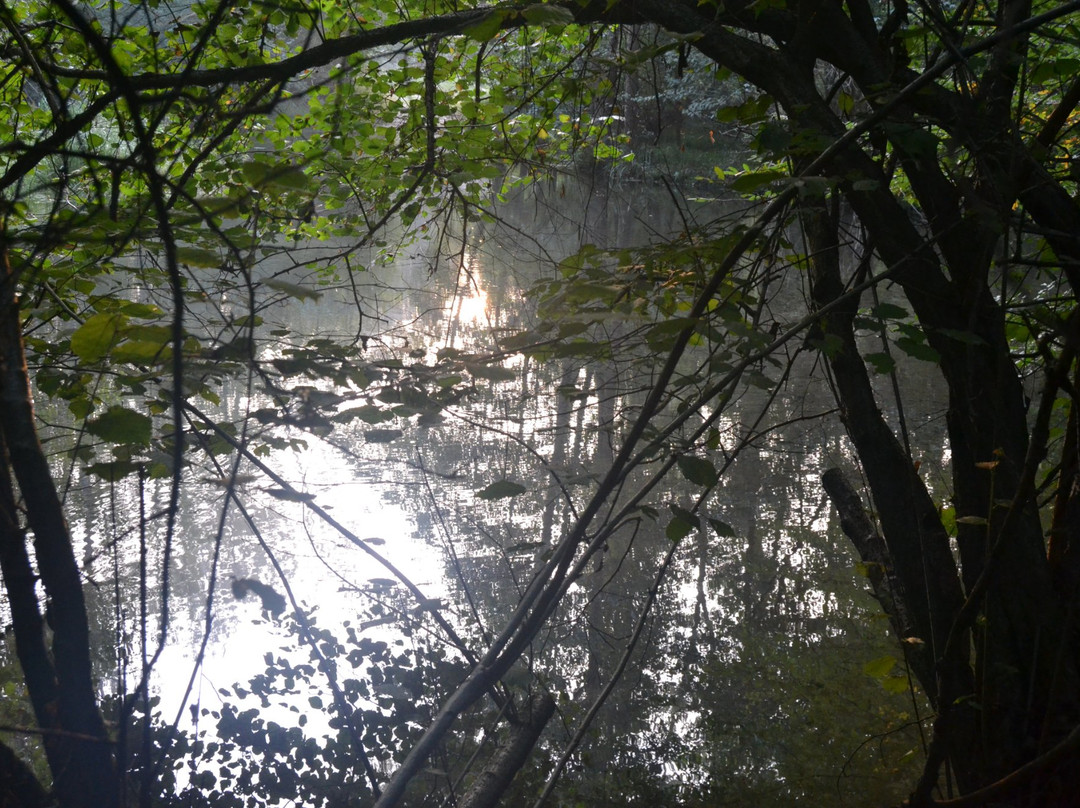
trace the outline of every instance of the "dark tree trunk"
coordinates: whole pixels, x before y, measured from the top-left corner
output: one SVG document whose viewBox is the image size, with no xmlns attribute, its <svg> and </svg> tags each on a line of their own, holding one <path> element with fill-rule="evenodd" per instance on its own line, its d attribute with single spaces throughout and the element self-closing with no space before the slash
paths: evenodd
<svg viewBox="0 0 1080 808">
<path fill-rule="evenodd" d="M 0 804 L 6 808 L 46 808 L 49 804 L 49 796 L 26 764 L 6 745 L 0 742 Z"/>
<path fill-rule="evenodd" d="M 38 724 L 45 731 L 45 747 L 53 779 L 53 794 L 62 808 L 105 808 L 117 804 L 118 794 L 112 742 L 108 739 L 96 700 L 92 678 L 89 629 L 80 576 L 69 531 L 45 456 L 37 437 L 22 341 L 20 314 L 6 248 L 0 244 L 0 563 L 12 608 L 16 647 Z M 51 656 L 46 649 L 41 611 L 34 583 L 40 579 L 47 602 L 53 637 Z M 13 481 L 17 483 L 34 549 L 35 573 L 26 545 L 27 529 L 22 526 Z"/>
</svg>

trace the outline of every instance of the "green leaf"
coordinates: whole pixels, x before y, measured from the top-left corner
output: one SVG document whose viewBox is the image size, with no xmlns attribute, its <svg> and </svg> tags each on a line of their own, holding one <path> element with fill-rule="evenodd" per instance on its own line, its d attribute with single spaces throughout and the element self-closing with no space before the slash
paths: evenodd
<svg viewBox="0 0 1080 808">
<path fill-rule="evenodd" d="M 698 322 L 698 318 L 671 318 L 653 326 L 645 333 L 645 338 L 650 348 L 655 351 L 668 350 L 674 345 L 676 339 L 683 331 L 693 328 Z"/>
<path fill-rule="evenodd" d="M 265 492 L 274 498 L 282 501 L 301 502 L 312 502 L 315 498 L 315 494 L 287 489 L 277 488 L 263 488 Z"/>
<path fill-rule="evenodd" d="M 288 164 L 274 166 L 259 162 L 252 161 L 245 164 L 240 168 L 245 178 L 253 187 L 272 186 L 287 190 L 305 191 L 310 189 L 313 183 L 311 178 L 301 169 Z"/>
<path fill-rule="evenodd" d="M 882 679 L 888 675 L 896 665 L 897 661 L 895 657 L 891 655 L 886 655 L 867 662 L 863 667 L 863 671 L 869 676 L 876 679 Z"/>
<path fill-rule="evenodd" d="M 949 536 L 956 536 L 956 517 L 955 506 L 951 506 L 940 507 L 941 518 L 942 524 Z"/>
<path fill-rule="evenodd" d="M 837 334 L 830 333 L 824 335 L 819 338 L 812 338 L 808 340 L 808 343 L 819 350 L 826 356 L 830 358 L 835 358 L 842 352 L 844 345 L 843 339 Z"/>
<path fill-rule="evenodd" d="M 549 27 L 560 27 L 574 23 L 575 19 L 573 13 L 568 8 L 544 3 L 538 3 L 523 8 L 520 13 L 527 23 Z"/>
<path fill-rule="evenodd" d="M 696 515 L 676 505 L 668 505 L 673 513 L 673 517 L 666 527 L 665 533 L 668 539 L 674 542 L 680 541 L 700 526 L 700 521 Z"/>
<path fill-rule="evenodd" d="M 909 682 L 907 676 L 887 676 L 880 680 L 881 684 L 886 691 L 892 694 L 901 694 L 909 691 Z"/>
<path fill-rule="evenodd" d="M 911 157 L 932 161 L 936 159 L 939 140 L 932 132 L 917 125 L 906 123 L 885 123 L 883 126 L 890 140 L 900 149 L 907 152 Z"/>
<path fill-rule="evenodd" d="M 490 41 L 500 30 L 508 14 L 507 10 L 494 10 L 475 23 L 462 30 L 465 35 L 475 40 L 482 42 Z"/>
<path fill-rule="evenodd" d="M 880 319 L 903 319 L 909 316 L 909 312 L 903 307 L 889 303 L 881 303 L 871 309 L 871 314 Z"/>
<path fill-rule="evenodd" d="M 719 480 L 718 472 L 712 463 L 707 459 L 689 455 L 682 455 L 677 460 L 678 469 L 686 479 L 695 484 L 707 487 L 715 486 Z"/>
<path fill-rule="evenodd" d="M 930 346 L 911 337 L 904 336 L 897 339 L 896 343 L 897 347 L 914 358 L 924 361 L 935 363 L 940 363 L 940 356 L 937 351 Z"/>
<path fill-rule="evenodd" d="M 669 504 L 669 509 L 679 518 L 690 523 L 695 527 L 700 527 L 700 521 L 697 515 L 690 511 L 675 504 Z"/>
<path fill-rule="evenodd" d="M 730 188 L 738 193 L 744 193 L 755 191 L 761 187 L 782 179 L 786 179 L 790 176 L 786 171 L 766 169 L 739 174 L 730 181 Z"/>
<path fill-rule="evenodd" d="M 150 445 L 152 430 L 152 422 L 150 417 L 120 405 L 113 405 L 98 417 L 87 421 L 86 426 L 87 432 L 112 443 L 121 444 L 136 444 L 146 446 Z"/>
<path fill-rule="evenodd" d="M 669 504 L 669 508 L 673 514 L 673 519 L 668 523 L 665 533 L 670 540 L 677 542 L 694 530 L 700 528 L 700 520 L 698 516 L 686 509 L 674 504 Z"/>
<path fill-rule="evenodd" d="M 1036 65 L 1030 72 L 1029 79 L 1033 84 L 1040 84 L 1051 81 L 1058 81 L 1066 77 L 1071 77 L 1080 72 L 1080 60 L 1070 57 L 1047 60 Z"/>
<path fill-rule="evenodd" d="M 368 424 L 376 424 L 393 420 L 395 416 L 388 410 L 372 405 L 366 405 L 359 407 L 350 408 L 332 416 L 332 420 L 339 422 L 346 422 L 355 418 L 358 418 Z"/>
<path fill-rule="evenodd" d="M 955 518 L 955 524 L 960 524 L 976 526 L 986 526 L 989 524 L 987 519 L 984 517 L 972 515 L 968 515 Z"/>
<path fill-rule="evenodd" d="M 867 363 L 871 364 L 875 372 L 881 374 L 887 374 L 893 371 L 896 365 L 895 361 L 889 354 L 881 352 L 867 354 L 864 358 Z"/>
<path fill-rule="evenodd" d="M 978 335 L 970 331 L 953 329 L 939 329 L 939 333 L 949 338 L 967 345 L 978 346 L 986 345 L 986 342 Z"/>
<path fill-rule="evenodd" d="M 505 498 L 514 497 L 526 492 L 526 487 L 517 483 L 504 479 L 491 484 L 476 493 L 477 498 L 485 500 L 495 500 Z"/>
<path fill-rule="evenodd" d="M 163 316 L 163 311 L 158 306 L 148 303 L 142 303 L 130 301 L 122 301 L 120 307 L 123 314 L 129 317 L 139 319 L 155 319 Z"/>
<path fill-rule="evenodd" d="M 127 320 L 123 315 L 99 313 L 88 318 L 74 333 L 71 338 L 70 344 L 72 352 L 85 362 L 96 362 L 105 357 L 117 338 L 118 331 L 126 324 Z"/>
<path fill-rule="evenodd" d="M 216 251 L 190 246 L 181 246 L 176 249 L 177 262 L 190 266 L 205 268 L 219 268 L 223 262 Z"/>
</svg>

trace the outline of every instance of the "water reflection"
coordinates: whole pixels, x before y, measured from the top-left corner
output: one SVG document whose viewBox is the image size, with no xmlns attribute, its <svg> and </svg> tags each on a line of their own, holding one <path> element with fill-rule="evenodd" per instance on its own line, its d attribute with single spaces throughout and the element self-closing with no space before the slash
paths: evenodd
<svg viewBox="0 0 1080 808">
<path fill-rule="evenodd" d="M 169 719 L 187 702 L 216 711 L 293 639 L 254 599 L 235 600 L 228 589 L 230 576 L 281 587 L 269 558 L 281 567 L 294 598 L 324 628 L 388 642 L 451 642 L 430 620 L 431 607 L 441 607 L 467 645 L 478 652 L 502 624 L 529 582 L 610 466 L 652 378 L 648 357 L 529 359 L 516 356 L 431 418 L 421 411 L 422 385 L 452 388 L 481 365 L 443 376 L 439 363 L 446 355 L 495 356 L 503 336 L 535 320 L 528 289 L 581 244 L 628 245 L 681 230 L 687 224 L 662 191 L 600 192 L 564 181 L 523 194 L 500 208 L 502 226 L 474 223 L 463 248 L 450 251 L 434 236 L 388 267 L 344 244 L 297 245 L 259 268 L 268 276 L 325 261 L 370 269 L 309 299 L 266 311 L 254 345 L 259 361 L 301 371 L 304 362 L 341 363 L 341 384 L 296 380 L 278 389 L 244 380 L 225 382 L 214 416 L 244 425 L 259 460 L 360 538 L 423 592 L 419 602 L 389 570 L 300 501 L 292 501 L 245 460 L 236 489 L 246 517 L 211 480 L 231 479 L 229 466 L 190 469 L 168 579 L 171 624 L 153 681 Z M 714 422 L 717 465 L 732 464 L 704 509 L 715 521 L 686 537 L 666 570 L 666 519 L 633 512 L 606 539 L 527 656 L 528 673 L 563 698 L 549 751 L 559 749 L 621 663 L 651 588 L 658 587 L 644 642 L 632 652 L 632 675 L 621 680 L 580 763 L 590 775 L 577 781 L 575 794 L 600 805 L 674 781 L 686 800 L 758 800 L 767 791 L 782 805 L 818 791 L 821 776 L 841 772 L 886 711 L 895 728 L 914 707 L 909 698 L 889 699 L 862 671 L 868 661 L 889 652 L 885 625 L 855 574 L 853 553 L 835 527 L 817 479 L 822 469 L 845 462 L 850 453 L 814 355 L 791 351 L 787 381 L 777 389 L 742 388 Z M 146 593 L 150 652 L 161 628 L 162 523 L 167 494 L 159 482 L 103 484 L 74 470 L 68 500 L 83 545 L 102 670 L 127 670 L 127 682 L 111 676 L 102 687 L 124 692 L 138 676 L 142 564 L 153 571 Z M 888 794 L 889 765 L 918 742 L 913 732 L 895 732 L 887 765 L 865 754 L 851 767 Z M 928 395 L 921 412 L 908 411 L 913 437 L 933 455 L 941 446 L 934 400 Z M 802 298 L 796 280 L 777 279 L 768 293 L 777 320 L 796 320 Z M 650 508 L 690 507 L 699 488 L 674 475 L 669 485 L 649 497 Z M 314 732 L 325 728 L 306 691 L 275 701 L 275 721 L 293 710 L 310 713 Z M 302 353 L 319 336 L 354 342 L 348 357 Z M 309 419 L 262 424 L 256 415 L 282 399 Z M 501 481 L 525 487 L 520 496 L 482 500 L 475 493 Z M 232 320 L 246 312 L 241 298 L 213 301 L 217 316 Z M 376 380 L 394 373 L 409 374 L 392 399 Z M 648 483 L 655 461 L 625 482 L 624 496 Z M 383 422 L 378 414 L 388 408 L 406 415 Z M 130 523 L 141 507 L 148 517 L 142 526 Z M 821 725 L 843 730 L 820 738 Z M 195 664 L 209 624 L 205 655 Z M 196 666 L 195 690 L 184 695 Z M 867 789 L 863 779 L 843 792 Z M 360 703 L 378 703 L 376 690 Z"/>
</svg>

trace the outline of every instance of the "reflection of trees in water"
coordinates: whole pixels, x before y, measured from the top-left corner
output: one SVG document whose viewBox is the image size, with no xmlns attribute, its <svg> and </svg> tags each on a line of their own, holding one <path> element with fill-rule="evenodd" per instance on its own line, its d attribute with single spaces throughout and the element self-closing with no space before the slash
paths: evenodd
<svg viewBox="0 0 1080 808">
<path fill-rule="evenodd" d="M 773 406 L 772 422 L 756 425 L 762 436 L 741 453 L 707 510 L 733 527 L 731 537 L 700 530 L 683 541 L 677 564 L 652 612 L 646 640 L 635 653 L 633 669 L 606 704 L 584 757 L 591 775 L 579 787 L 591 802 L 642 787 L 628 772 L 712 785 L 698 796 L 776 790 L 778 799 L 798 800 L 834 787 L 821 774 L 848 771 L 850 790 L 888 796 L 893 775 L 859 744 L 882 727 L 877 713 L 884 710 L 896 725 L 911 708 L 908 698 L 882 699 L 881 686 L 863 673 L 863 665 L 889 651 L 886 625 L 874 619 L 874 603 L 861 595 L 854 557 L 835 530 L 827 531 L 831 513 L 816 481 L 821 469 L 847 456 L 847 444 L 836 420 L 814 420 L 779 437 L 767 432 L 772 425 L 826 411 L 827 399 L 801 392 Z M 614 365 L 565 363 L 531 364 L 522 384 L 506 384 L 487 393 L 500 400 L 471 399 L 474 417 L 439 427 L 444 446 L 469 447 L 470 464 L 461 466 L 462 448 L 451 448 L 443 470 L 466 468 L 468 481 L 455 490 L 443 484 L 432 487 L 449 502 L 441 508 L 455 562 L 446 566 L 452 579 L 457 567 L 486 624 L 497 631 L 534 568 L 571 514 L 571 505 L 518 439 L 537 449 L 563 481 L 585 481 L 567 488 L 579 508 L 584 490 L 611 464 L 611 448 L 626 425 L 617 414 L 634 406 L 635 390 Z M 621 656 L 667 545 L 661 524 L 647 517 L 630 522 L 608 539 L 533 649 L 533 662 L 547 683 L 563 693 L 562 710 L 569 726 L 606 685 Z M 484 505 L 469 496 L 488 482 L 502 477 L 523 481 L 529 492 L 508 502 Z M 746 394 L 725 420 L 734 443 L 755 419 L 762 400 Z M 882 760 L 895 760 L 918 741 L 908 732 L 885 744 Z M 691 497 L 694 487 L 684 480 L 654 498 L 657 506 Z M 685 760 L 686 770 L 653 771 L 661 750 L 665 760 Z M 821 740 L 818 726 L 843 725 L 845 732 Z"/>
<path fill-rule="evenodd" d="M 883 768 L 916 742 L 908 733 L 885 741 L 880 761 L 858 745 L 875 731 L 902 721 L 910 700 L 885 698 L 862 666 L 889 652 L 884 623 L 871 618 L 874 604 L 860 596 L 853 558 L 830 521 L 816 476 L 850 452 L 838 422 L 817 416 L 832 406 L 826 390 L 810 386 L 808 369 L 800 368 L 789 380 L 765 423 L 757 421 L 766 393 L 753 388 L 742 391 L 718 422 L 717 463 L 751 437 L 703 510 L 733 528 L 729 536 L 704 528 L 683 539 L 627 674 L 604 705 L 580 760 L 590 773 L 573 787 L 592 804 L 608 804 L 664 785 L 689 802 L 775 790 L 778 801 L 805 799 L 834 787 L 821 776 L 847 770 L 860 793 L 889 795 Z M 639 410 L 651 357 L 638 353 L 607 361 L 523 359 L 512 382 L 478 385 L 434 423 L 397 422 L 405 436 L 389 445 L 365 443 L 366 424 L 340 425 L 331 440 L 345 450 L 339 467 L 381 488 L 380 501 L 411 516 L 417 538 L 442 552 L 449 595 L 446 610 L 476 648 L 500 628 L 532 576 L 611 462 L 631 415 Z M 673 476 L 670 486 L 647 500 L 660 516 L 638 513 L 609 536 L 531 650 L 529 665 L 559 696 L 563 720 L 549 727 L 551 749 L 558 749 L 615 673 L 670 542 L 664 534 L 668 503 L 689 504 L 699 488 Z M 404 265 L 400 277 L 373 294 L 373 311 L 404 317 L 409 324 L 357 354 L 427 364 L 449 340 L 462 351 L 492 351 L 503 330 L 533 317 L 525 291 L 540 271 L 522 258 L 523 234 L 488 231 L 468 269 L 490 298 L 485 320 L 449 329 L 453 291 L 463 280 L 426 270 L 431 261 L 453 264 L 453 255 L 435 255 Z M 112 590 L 114 556 L 99 549 L 87 573 L 102 585 L 91 607 L 105 671 L 122 644 L 133 657 L 135 634 L 117 642 L 111 628 L 117 601 L 129 610 L 120 617 L 132 626 L 138 601 L 138 534 L 109 523 L 109 496 L 125 498 L 133 513 L 133 481 L 88 495 L 83 534 L 116 537 L 119 589 Z M 170 586 L 174 643 L 194 645 L 200 637 L 223 493 L 203 485 L 183 505 Z M 283 506 L 250 489 L 245 495 L 289 575 L 297 573 L 309 528 L 316 543 L 325 540 L 317 527 L 299 517 L 300 505 Z M 672 227 L 610 197 L 585 198 L 584 234 L 626 244 Z M 324 576 L 356 598 L 362 626 L 390 620 L 412 632 L 425 623 L 401 588 L 372 586 L 339 567 L 354 587 Z M 299 342 L 310 335 L 355 331 L 355 309 L 328 296 L 317 305 L 297 303 L 280 321 Z M 573 251 L 582 233 L 562 229 L 557 209 L 534 202 L 510 205 L 509 215 L 531 222 L 534 252 L 561 256 Z M 241 520 L 229 519 L 220 564 L 223 575 L 266 570 L 266 560 Z M 256 404 L 241 385 L 227 384 L 222 391 L 221 416 L 238 422 Z M 148 522 L 149 592 L 159 591 L 160 522 Z M 474 493 L 501 478 L 522 483 L 526 494 L 484 503 Z M 652 472 L 653 461 L 624 484 L 624 498 Z M 151 488 L 147 511 L 163 506 L 161 489 Z M 233 628 L 219 620 L 214 641 L 223 640 Z M 778 434 L 768 431 L 777 424 L 805 419 Z M 842 728 L 822 739 L 817 727 Z M 318 437 L 290 430 L 314 446 Z"/>
</svg>

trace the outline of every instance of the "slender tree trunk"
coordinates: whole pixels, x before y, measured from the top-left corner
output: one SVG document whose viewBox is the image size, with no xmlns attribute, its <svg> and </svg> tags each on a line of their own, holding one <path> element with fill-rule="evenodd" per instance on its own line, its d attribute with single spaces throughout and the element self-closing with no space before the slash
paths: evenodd
<svg viewBox="0 0 1080 808">
<path fill-rule="evenodd" d="M 555 700 L 546 692 L 536 692 L 530 697 L 520 720 L 512 724 L 509 738 L 477 777 L 472 786 L 458 804 L 458 808 L 494 808 L 509 786 L 513 778 L 527 761 L 536 742 L 555 710 Z"/>
<path fill-rule="evenodd" d="M 91 666 L 89 629 L 80 576 L 71 537 L 45 456 L 37 436 L 21 332 L 20 312 L 6 245 L 0 243 L 0 561 L 12 609 L 16 647 L 38 723 L 46 732 L 46 751 L 53 778 L 53 794 L 62 808 L 108 808 L 117 804 L 118 792 L 112 742 L 108 739 L 95 697 Z M 44 628 L 35 585 L 37 579 L 43 586 L 52 638 L 51 661 L 45 645 Z M 26 546 L 26 530 L 20 523 L 13 480 L 17 483 L 34 549 L 35 574 Z"/>
</svg>

